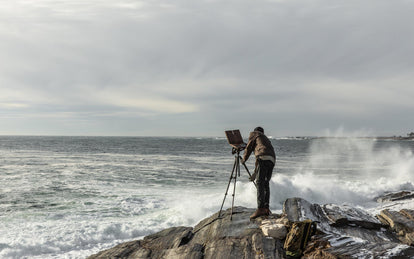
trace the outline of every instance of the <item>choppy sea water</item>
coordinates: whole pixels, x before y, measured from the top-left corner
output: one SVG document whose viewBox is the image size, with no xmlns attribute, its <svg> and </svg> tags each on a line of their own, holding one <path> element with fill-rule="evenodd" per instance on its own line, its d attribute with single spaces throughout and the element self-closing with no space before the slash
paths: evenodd
<svg viewBox="0 0 414 259">
<path fill-rule="evenodd" d="M 1 136 L 0 141 L 0 258 L 82 258 L 125 241 L 134 240 L 168 227 L 181 225 L 190 226 L 218 211 L 222 203 L 234 160 L 230 147 L 224 138 L 166 138 L 144 137 L 45 137 Z M 328 138 L 324 139 L 272 139 L 277 155 L 277 163 L 271 183 L 271 210 L 280 210 L 285 199 L 291 197 L 302 197 L 312 202 L 356 205 L 367 208 L 374 206 L 371 199 L 387 191 L 414 190 L 414 142 L 350 138 Z M 235 202 L 236 206 L 256 207 L 256 194 L 254 185 L 248 181 L 247 174 L 243 168 L 237 184 Z M 231 190 L 226 199 L 225 208 L 231 207 Z M 248 163 L 250 171 L 254 168 L 252 157 Z"/>
</svg>

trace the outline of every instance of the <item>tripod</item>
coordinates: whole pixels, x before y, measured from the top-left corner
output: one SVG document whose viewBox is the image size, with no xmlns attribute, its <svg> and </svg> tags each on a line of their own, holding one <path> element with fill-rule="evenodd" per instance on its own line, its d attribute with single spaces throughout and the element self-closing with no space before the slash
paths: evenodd
<svg viewBox="0 0 414 259">
<path fill-rule="evenodd" d="M 227 187 L 221 207 L 218 216 L 218 218 L 220 218 L 224 203 L 226 199 L 230 185 L 230 184 L 232 180 L 234 181 L 233 185 L 232 202 L 231 212 L 230 216 L 230 220 L 232 220 L 233 211 L 235 194 L 236 187 L 237 177 L 240 177 L 240 164 L 242 160 L 241 156 L 240 155 L 241 148 L 234 148 L 233 146 L 232 153 L 233 154 L 235 154 L 235 158 L 232 171 L 229 180 Z M 251 175 L 245 163 L 242 163 L 246 170 L 249 176 L 250 177 L 252 176 Z M 256 184 L 253 180 L 253 182 L 256 187 L 257 188 Z"/>
</svg>

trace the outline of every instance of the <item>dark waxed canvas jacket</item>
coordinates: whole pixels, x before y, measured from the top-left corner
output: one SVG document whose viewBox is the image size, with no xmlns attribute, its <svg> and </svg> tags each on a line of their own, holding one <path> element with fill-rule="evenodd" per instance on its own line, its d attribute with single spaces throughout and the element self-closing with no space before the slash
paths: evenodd
<svg viewBox="0 0 414 259">
<path fill-rule="evenodd" d="M 256 158 L 260 156 L 271 156 L 274 158 L 276 158 L 275 152 L 270 140 L 262 133 L 258 131 L 254 131 L 250 133 L 248 141 L 243 158 L 244 161 L 248 161 L 247 160 L 253 151 Z"/>
</svg>

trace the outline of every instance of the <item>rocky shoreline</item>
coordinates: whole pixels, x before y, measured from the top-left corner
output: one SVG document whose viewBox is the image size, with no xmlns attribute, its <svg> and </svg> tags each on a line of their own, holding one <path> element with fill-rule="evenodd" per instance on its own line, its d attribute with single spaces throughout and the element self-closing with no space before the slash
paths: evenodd
<svg viewBox="0 0 414 259">
<path fill-rule="evenodd" d="M 311 203 L 301 198 L 290 198 L 285 201 L 282 214 L 275 214 L 250 221 L 249 216 L 255 209 L 240 207 L 234 207 L 232 220 L 230 220 L 230 209 L 225 211 L 219 219 L 217 213 L 201 221 L 194 227 L 173 227 L 148 236 L 141 240 L 126 242 L 88 257 L 89 259 L 106 258 L 167 258 L 171 259 L 232 258 L 288 258 L 283 248 L 284 239 L 291 223 L 297 221 L 308 219 L 318 222 L 317 232 L 308 244 L 302 258 L 414 258 L 414 192 L 405 191 L 396 193 L 390 193 L 376 198 L 378 205 L 375 210 L 369 212 L 362 209 L 344 205 L 327 204 L 321 205 Z"/>
</svg>

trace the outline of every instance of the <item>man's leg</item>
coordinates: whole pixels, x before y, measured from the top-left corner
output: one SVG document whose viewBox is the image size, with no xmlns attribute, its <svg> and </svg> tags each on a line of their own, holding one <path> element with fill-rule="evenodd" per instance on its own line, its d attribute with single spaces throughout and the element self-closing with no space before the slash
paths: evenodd
<svg viewBox="0 0 414 259">
<path fill-rule="evenodd" d="M 258 208 L 269 208 L 269 203 L 270 193 L 269 182 L 272 176 L 272 172 L 274 166 L 272 162 L 267 160 L 259 160 L 258 167 L 257 189 Z"/>
<path fill-rule="evenodd" d="M 266 161 L 263 161 L 263 167 L 265 168 L 266 176 L 264 180 L 265 181 L 264 186 L 264 207 L 268 209 L 269 209 L 270 191 L 269 183 L 272 176 L 272 173 L 274 165 L 271 161 Z"/>
<path fill-rule="evenodd" d="M 254 218 L 265 215 L 269 215 L 270 211 L 269 210 L 269 200 L 270 194 L 269 185 L 269 181 L 271 177 L 273 167 L 273 163 L 270 161 L 262 160 L 258 160 L 257 170 L 258 174 L 256 184 L 257 182 L 257 202 L 258 208 L 254 214 L 250 218 L 254 219 Z"/>
<path fill-rule="evenodd" d="M 257 184 L 257 202 L 258 208 L 265 208 L 266 198 L 266 176 L 267 176 L 263 160 L 258 160 L 258 166 L 257 171 L 258 169 Z"/>
</svg>

